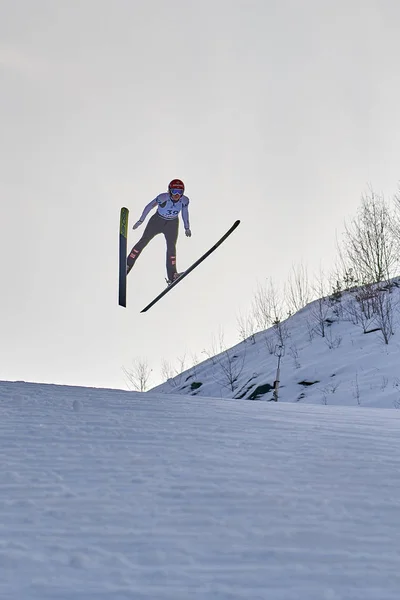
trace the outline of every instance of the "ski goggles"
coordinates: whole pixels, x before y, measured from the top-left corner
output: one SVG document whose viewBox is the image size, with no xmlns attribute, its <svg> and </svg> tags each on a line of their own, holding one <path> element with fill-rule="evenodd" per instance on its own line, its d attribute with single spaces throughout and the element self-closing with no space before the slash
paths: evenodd
<svg viewBox="0 0 400 600">
<path fill-rule="evenodd" d="M 183 194 L 183 190 L 181 189 L 172 188 L 171 191 L 171 195 L 176 196 L 174 195 L 178 195 L 182 196 Z"/>
</svg>

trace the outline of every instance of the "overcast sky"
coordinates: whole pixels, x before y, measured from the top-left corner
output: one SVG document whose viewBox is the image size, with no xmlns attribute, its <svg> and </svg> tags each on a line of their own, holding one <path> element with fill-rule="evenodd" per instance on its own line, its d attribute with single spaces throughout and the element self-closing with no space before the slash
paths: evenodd
<svg viewBox="0 0 400 600">
<path fill-rule="evenodd" d="M 147 358 L 157 377 L 162 361 L 198 354 L 211 347 L 211 336 L 223 329 L 228 344 L 237 342 L 236 316 L 249 308 L 257 284 L 270 277 L 278 284 L 286 280 L 293 264 L 304 263 L 310 272 L 333 267 L 336 235 L 343 231 L 343 220 L 354 214 L 369 184 L 389 198 L 399 181 L 400 113 L 399 109 L 400 3 L 394 0 L 85 0 L 0 0 L 0 190 L 1 212 L 0 263 L 2 282 L 0 298 L 0 378 L 124 388 L 122 369 L 136 357 Z M 165 272 L 164 240 L 159 236 L 145 250 L 128 278 L 128 309 L 118 308 L 117 291 L 119 209 L 125 204 L 130 210 L 130 248 L 144 231 L 131 229 L 144 207 L 176 177 L 184 179 L 189 198 L 192 238 L 179 235 L 178 270 L 184 270 L 239 218 L 242 225 L 218 251 L 147 314 L 139 312 L 163 288 Z"/>
</svg>

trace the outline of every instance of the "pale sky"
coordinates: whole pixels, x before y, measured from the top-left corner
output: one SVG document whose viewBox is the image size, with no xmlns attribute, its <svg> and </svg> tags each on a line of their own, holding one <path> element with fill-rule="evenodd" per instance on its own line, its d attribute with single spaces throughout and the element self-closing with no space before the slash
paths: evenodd
<svg viewBox="0 0 400 600">
<path fill-rule="evenodd" d="M 0 301 L 0 379 L 124 388 L 123 370 L 135 357 L 147 358 L 159 381 L 160 362 L 198 354 L 211 346 L 210 332 L 224 330 L 227 342 L 237 342 L 237 315 L 247 310 L 258 283 L 269 277 L 279 283 L 286 281 L 292 265 L 302 262 L 312 271 L 332 268 L 336 255 L 335 238 L 343 229 L 343 220 L 354 214 L 369 184 L 389 197 L 395 191 L 400 175 L 398 152 L 400 145 L 400 73 L 398 68 L 400 4 L 395 0 L 204 0 L 200 3 L 189 0 L 0 0 L 0 187 L 1 209 L 0 263 L 2 282 Z M 192 238 L 186 239 L 181 226 L 178 248 L 178 270 L 183 270 L 213 244 L 237 218 L 242 225 L 217 252 L 145 315 L 141 310 L 165 285 L 165 244 L 159 236 L 144 251 L 128 279 L 128 309 L 118 307 L 117 294 L 119 209 L 124 205 L 130 209 L 129 248 L 144 231 L 131 229 L 144 207 L 177 176 L 185 181 L 189 198 Z"/>
</svg>

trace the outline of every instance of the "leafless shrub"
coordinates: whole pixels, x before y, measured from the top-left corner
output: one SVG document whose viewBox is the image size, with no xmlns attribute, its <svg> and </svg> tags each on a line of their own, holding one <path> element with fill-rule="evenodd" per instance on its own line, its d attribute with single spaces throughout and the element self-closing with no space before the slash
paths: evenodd
<svg viewBox="0 0 400 600">
<path fill-rule="evenodd" d="M 389 340 L 394 334 L 394 300 L 390 290 L 380 290 L 376 295 L 374 302 L 374 321 L 379 329 L 383 340 L 385 344 L 389 344 Z"/>
<path fill-rule="evenodd" d="M 398 192 L 394 196 L 394 217 L 392 223 L 392 234 L 396 243 L 396 251 L 398 256 L 400 256 L 400 183 L 398 187 Z"/>
<path fill-rule="evenodd" d="M 211 360 L 213 365 L 217 363 L 217 356 L 225 350 L 224 334 L 221 328 L 218 333 L 218 338 L 213 334 L 212 339 L 211 348 L 208 350 L 201 351 Z"/>
<path fill-rule="evenodd" d="M 332 327 L 330 327 L 326 329 L 325 338 L 324 340 L 329 349 L 334 350 L 332 349 L 337 349 L 340 345 L 342 341 L 342 336 L 338 335 L 333 336 Z"/>
<path fill-rule="evenodd" d="M 213 353 L 214 377 L 217 383 L 233 392 L 238 388 L 238 380 L 244 368 L 246 352 L 242 350 L 240 357 L 232 348 L 228 349 L 225 344 L 222 330 L 220 330 L 218 340 L 213 339 Z"/>
<path fill-rule="evenodd" d="M 274 354 L 275 347 L 276 343 L 273 337 L 270 333 L 266 333 L 264 337 L 264 340 L 269 354 Z"/>
<path fill-rule="evenodd" d="M 131 389 L 142 392 L 146 391 L 148 383 L 152 370 L 148 364 L 147 359 L 139 358 L 135 358 L 133 362 L 132 367 L 128 369 L 124 367 L 122 369 L 126 378 L 128 387 Z"/>
<path fill-rule="evenodd" d="M 366 284 L 358 288 L 347 301 L 345 311 L 353 323 L 362 327 L 364 333 L 368 333 L 375 329 L 379 330 L 385 344 L 388 344 L 391 337 L 394 333 L 394 320 L 395 310 L 397 303 L 396 297 L 392 293 L 392 284 L 390 281 L 385 284 Z"/>
<path fill-rule="evenodd" d="M 287 307 L 290 313 L 292 314 L 297 312 L 309 303 L 311 298 L 308 274 L 307 268 L 302 263 L 296 267 L 293 266 L 286 285 L 285 286 L 285 298 Z"/>
<path fill-rule="evenodd" d="M 198 377 L 197 376 L 197 367 L 199 363 L 199 359 L 198 359 L 197 355 L 192 353 L 191 356 L 191 361 L 192 365 L 189 369 L 189 376 L 191 376 L 194 378 Z"/>
<path fill-rule="evenodd" d="M 352 323 L 361 327 L 366 334 L 370 329 L 372 325 L 374 317 L 374 311 L 375 299 L 377 292 L 375 284 L 365 284 L 365 285 L 358 287 L 349 298 L 346 304 L 344 311 L 349 317 Z"/>
<path fill-rule="evenodd" d="M 177 359 L 178 365 L 177 370 L 176 368 L 177 375 L 182 375 L 182 374 L 186 369 L 186 355 L 185 353 L 182 357 L 178 357 Z"/>
<path fill-rule="evenodd" d="M 273 329 L 275 340 L 276 340 L 275 345 L 277 344 L 283 347 L 290 336 L 290 333 L 286 321 L 281 321 L 277 319 L 273 322 Z"/>
<path fill-rule="evenodd" d="M 343 291 L 343 284 L 340 278 L 337 274 L 333 274 L 330 278 L 330 283 L 331 291 L 328 297 L 329 304 L 331 308 L 333 315 L 338 319 L 343 319 L 344 314 L 342 302 Z"/>
<path fill-rule="evenodd" d="M 324 276 L 321 270 L 321 272 L 314 288 L 317 298 L 311 306 L 309 315 L 310 315 L 309 319 L 314 333 L 324 338 L 326 334 L 327 325 L 327 321 L 330 311 L 330 307 L 326 292 L 326 285 Z"/>
<path fill-rule="evenodd" d="M 243 370 L 245 362 L 245 352 L 242 352 L 241 356 L 235 355 L 232 349 L 227 349 L 218 357 L 218 364 L 220 371 L 219 381 L 223 386 L 227 388 L 233 393 L 238 386 L 238 380 Z"/>
<path fill-rule="evenodd" d="M 283 305 L 276 288 L 272 280 L 268 280 L 264 286 L 259 285 L 253 299 L 252 306 L 252 314 L 258 330 L 265 330 L 276 320 L 282 320 L 283 312 Z"/>
<path fill-rule="evenodd" d="M 322 395 L 322 404 L 327 405 L 328 405 L 328 396 L 333 395 L 336 391 L 340 385 L 340 382 L 332 382 L 321 389 Z"/>
<path fill-rule="evenodd" d="M 244 342 L 250 340 L 254 345 L 255 341 L 256 325 L 253 317 L 249 315 L 245 317 L 241 314 L 237 318 L 237 322 L 240 340 Z"/>
<path fill-rule="evenodd" d="M 212 351 L 205 349 L 204 348 L 201 352 L 211 361 L 212 365 L 215 365 L 216 363 L 216 359 L 212 352 Z"/>
<path fill-rule="evenodd" d="M 161 374 L 164 381 L 170 383 L 171 387 L 175 387 L 177 385 L 174 381 L 175 372 L 170 362 L 165 359 L 162 360 L 161 369 Z"/>
<path fill-rule="evenodd" d="M 309 317 L 308 319 L 307 317 L 306 322 L 308 337 L 308 339 L 310 343 L 312 342 L 315 336 L 314 327 L 312 322 Z"/>
<path fill-rule="evenodd" d="M 389 382 L 389 380 L 387 376 L 381 376 L 381 380 L 380 387 L 381 391 L 384 391 L 386 388 Z"/>
<path fill-rule="evenodd" d="M 297 344 L 293 344 L 289 347 L 288 352 L 289 356 L 293 359 L 293 363 L 296 369 L 299 369 L 301 366 L 299 359 L 299 351 L 296 345 Z"/>
<path fill-rule="evenodd" d="M 340 380 L 335 382 L 331 382 L 333 383 L 329 384 L 329 388 L 332 394 L 334 394 L 341 384 Z"/>
<path fill-rule="evenodd" d="M 273 334 L 266 333 L 264 338 L 269 353 L 273 354 L 277 343 L 283 345 L 289 336 L 289 332 L 286 324 L 283 320 L 284 310 L 284 303 L 272 281 L 268 279 L 265 286 L 259 286 L 253 300 L 252 307 L 252 318 L 258 329 L 265 331 L 269 326 L 273 325 Z"/>
<path fill-rule="evenodd" d="M 180 386 L 182 382 L 182 375 L 185 370 L 185 366 L 186 354 L 181 358 L 177 359 L 178 363 L 178 367 L 173 367 L 170 362 L 165 359 L 162 360 L 161 373 L 164 381 L 168 382 L 172 388 L 176 388 Z"/>
</svg>

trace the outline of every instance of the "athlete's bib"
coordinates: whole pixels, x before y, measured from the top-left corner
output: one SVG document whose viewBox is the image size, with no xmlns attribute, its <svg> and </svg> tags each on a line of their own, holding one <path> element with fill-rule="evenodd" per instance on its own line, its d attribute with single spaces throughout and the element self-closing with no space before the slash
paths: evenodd
<svg viewBox="0 0 400 600">
<path fill-rule="evenodd" d="M 177 202 L 173 202 L 170 197 L 168 193 L 163 193 L 156 197 L 158 208 L 158 212 L 162 218 L 170 220 L 177 218 L 183 207 L 188 205 L 189 201 L 187 197 L 183 195 Z"/>
</svg>

